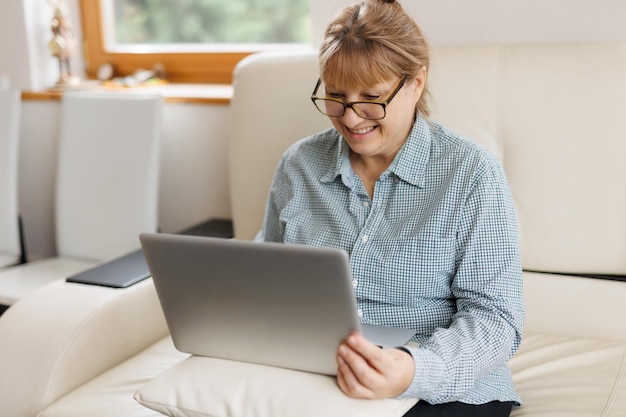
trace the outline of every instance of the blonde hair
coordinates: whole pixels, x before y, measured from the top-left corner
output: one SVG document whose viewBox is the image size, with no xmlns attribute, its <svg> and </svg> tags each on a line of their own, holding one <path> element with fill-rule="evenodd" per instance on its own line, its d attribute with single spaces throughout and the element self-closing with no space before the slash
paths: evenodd
<svg viewBox="0 0 626 417">
<path fill-rule="evenodd" d="M 341 84 L 349 88 L 375 85 L 382 81 L 388 81 L 395 77 L 407 76 L 410 81 L 417 75 L 423 66 L 428 70 L 430 64 L 429 47 L 418 26 L 396 0 L 366 0 L 357 2 L 347 7 L 337 14 L 327 27 L 319 54 L 320 75 L 323 81 L 329 84 Z M 428 116 L 430 112 L 428 105 L 428 88 L 426 83 L 422 94 L 416 106 L 416 112 Z"/>
</svg>

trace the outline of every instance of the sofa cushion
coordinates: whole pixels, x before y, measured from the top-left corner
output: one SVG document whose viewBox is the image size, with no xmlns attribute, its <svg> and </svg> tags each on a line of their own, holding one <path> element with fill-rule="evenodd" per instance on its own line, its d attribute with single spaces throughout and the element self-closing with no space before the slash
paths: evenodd
<svg viewBox="0 0 626 417">
<path fill-rule="evenodd" d="M 133 393 L 147 382 L 187 357 L 189 355 L 176 351 L 169 336 L 157 342 L 140 353 L 85 384 L 55 402 L 39 413 L 38 417 L 110 417 L 114 416 L 135 417 L 162 417 L 162 414 L 145 407 L 133 399 Z"/>
<path fill-rule="evenodd" d="M 400 417 L 415 404 L 417 400 L 407 399 L 366 400 L 349 398 L 340 391 L 334 377 L 324 375 L 248 363 L 205 357 L 191 356 L 148 383 L 135 394 L 135 398 L 145 406 L 172 417 L 320 417 L 348 417 L 352 416 L 367 417 Z"/>
<path fill-rule="evenodd" d="M 523 405 L 512 413 L 511 417 L 551 417 L 594 416 L 611 417 L 626 416 L 626 342 L 538 333 L 526 334 L 520 349 L 510 362 L 516 387 L 522 398 Z"/>
<path fill-rule="evenodd" d="M 414 403 L 391 400 L 371 402 L 343 397 L 331 377 L 322 376 L 281 369 L 191 356 L 143 386 L 134 397 L 145 406 L 173 417 L 191 417 L 306 416 L 307 411 L 313 416 L 371 416 L 400 416 Z M 626 369 L 626 342 L 539 333 L 528 333 L 525 337 L 522 347 L 510 363 L 517 389 L 523 399 L 523 405 L 513 411 L 512 417 L 557 417 L 590 416 L 616 417 L 626 415 L 626 383 L 623 379 Z"/>
<path fill-rule="evenodd" d="M 400 416 L 412 403 L 393 400 L 378 402 L 359 401 L 341 397 L 331 378 L 315 375 L 207 358 L 192 357 L 176 351 L 169 336 L 139 354 L 80 387 L 57 401 L 40 413 L 38 417 L 104 417 L 122 415 L 129 417 L 155 417 L 163 414 L 179 417 L 282 416 L 305 416 L 302 411 L 309 410 L 318 415 L 331 416 L 330 412 L 319 412 L 320 408 L 331 404 L 337 415 L 346 416 L 345 407 L 359 411 L 363 404 L 367 405 L 366 411 L 357 415 Z M 523 402 L 522 407 L 513 410 L 512 417 L 558 417 L 587 416 L 620 417 L 626 415 L 626 342 L 541 333 L 527 333 L 520 349 L 510 362 L 514 380 Z M 289 381 L 281 380 L 287 372 L 290 376 Z"/>
</svg>

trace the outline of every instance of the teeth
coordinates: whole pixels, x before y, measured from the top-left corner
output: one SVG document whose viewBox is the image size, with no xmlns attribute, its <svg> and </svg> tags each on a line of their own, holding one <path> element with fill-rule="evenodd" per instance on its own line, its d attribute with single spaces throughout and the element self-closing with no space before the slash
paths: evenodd
<svg viewBox="0 0 626 417">
<path fill-rule="evenodd" d="M 358 134 L 364 134 L 369 132 L 373 130 L 374 128 L 374 126 L 369 126 L 371 127 L 368 127 L 360 129 L 353 129 L 349 130 L 353 133 Z"/>
</svg>

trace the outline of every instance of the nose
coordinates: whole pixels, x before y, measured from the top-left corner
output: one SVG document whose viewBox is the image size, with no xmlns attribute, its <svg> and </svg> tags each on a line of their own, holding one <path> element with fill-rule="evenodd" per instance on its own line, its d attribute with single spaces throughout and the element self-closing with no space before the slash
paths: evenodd
<svg viewBox="0 0 626 417">
<path fill-rule="evenodd" d="M 341 120 L 343 124 L 349 127 L 351 126 L 355 126 L 363 120 L 355 111 L 352 107 L 347 107 L 345 110 L 344 115 L 340 117 Z"/>
</svg>

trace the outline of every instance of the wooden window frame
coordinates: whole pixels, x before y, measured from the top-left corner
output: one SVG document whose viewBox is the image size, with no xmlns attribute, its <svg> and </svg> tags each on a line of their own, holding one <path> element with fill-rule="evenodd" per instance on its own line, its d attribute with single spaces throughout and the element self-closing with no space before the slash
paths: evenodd
<svg viewBox="0 0 626 417">
<path fill-rule="evenodd" d="M 98 70 L 103 64 L 109 64 L 113 66 L 115 76 L 124 76 L 129 75 L 139 69 L 151 69 L 156 63 L 164 65 L 168 81 L 178 83 L 199 83 L 228 84 L 232 83 L 232 73 L 237 63 L 245 57 L 257 51 L 238 52 L 148 53 L 139 52 L 135 53 L 119 53 L 106 50 L 104 23 L 101 14 L 101 0 L 80 0 L 84 55 L 86 65 L 85 70 L 88 79 L 96 79 Z"/>
</svg>

